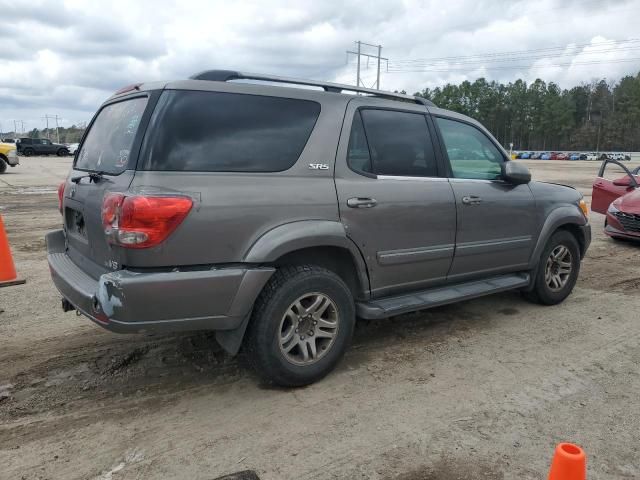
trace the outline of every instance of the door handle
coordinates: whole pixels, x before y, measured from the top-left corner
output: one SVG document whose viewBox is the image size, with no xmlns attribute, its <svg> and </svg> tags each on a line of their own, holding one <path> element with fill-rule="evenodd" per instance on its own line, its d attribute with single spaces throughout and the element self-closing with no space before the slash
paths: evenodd
<svg viewBox="0 0 640 480">
<path fill-rule="evenodd" d="M 347 206 L 351 208 L 371 208 L 377 206 L 377 202 L 374 198 L 357 197 L 347 199 Z"/>
<path fill-rule="evenodd" d="M 468 196 L 464 196 L 462 199 L 462 203 L 468 205 L 475 205 L 480 204 L 483 200 L 479 197 L 474 195 L 470 195 Z"/>
</svg>

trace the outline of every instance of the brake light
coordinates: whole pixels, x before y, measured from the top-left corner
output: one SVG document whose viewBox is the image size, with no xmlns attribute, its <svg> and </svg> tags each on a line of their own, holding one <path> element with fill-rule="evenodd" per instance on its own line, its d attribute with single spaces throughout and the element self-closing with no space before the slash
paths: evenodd
<svg viewBox="0 0 640 480">
<path fill-rule="evenodd" d="M 102 214 L 102 222 L 105 235 L 110 243 L 127 248 L 147 248 L 155 246 L 163 242 L 180 224 L 191 210 L 193 203 L 192 198 L 180 196 L 149 196 L 137 195 L 129 196 L 119 193 L 107 193 L 103 199 Z"/>
<path fill-rule="evenodd" d="M 65 190 L 66 182 L 62 182 L 59 186 L 57 192 L 58 192 L 59 208 L 59 212 L 62 213 L 64 194 Z"/>
</svg>

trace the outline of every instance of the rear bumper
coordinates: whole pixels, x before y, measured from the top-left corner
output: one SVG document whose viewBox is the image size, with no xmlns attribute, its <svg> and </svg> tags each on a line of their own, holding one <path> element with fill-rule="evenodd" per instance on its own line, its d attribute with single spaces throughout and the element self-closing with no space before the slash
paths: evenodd
<svg viewBox="0 0 640 480">
<path fill-rule="evenodd" d="M 193 271 L 174 271 L 144 273 L 122 270 L 105 273 L 97 279 L 90 276 L 73 262 L 66 252 L 63 232 L 59 230 L 46 235 L 49 266 L 53 282 L 61 294 L 81 313 L 103 327 L 118 333 L 131 333 L 209 329 L 214 330 L 232 330 L 238 328 L 250 312 L 256 298 L 274 271 L 270 268 L 243 266 Z"/>
</svg>

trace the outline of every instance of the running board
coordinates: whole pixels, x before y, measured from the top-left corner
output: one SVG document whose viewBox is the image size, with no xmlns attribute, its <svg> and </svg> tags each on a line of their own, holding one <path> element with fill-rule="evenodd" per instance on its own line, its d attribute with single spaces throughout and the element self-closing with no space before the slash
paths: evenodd
<svg viewBox="0 0 640 480">
<path fill-rule="evenodd" d="M 380 298 L 365 302 L 357 302 L 356 309 L 358 317 L 366 319 L 379 319 L 434 307 L 504 291 L 528 286 L 530 281 L 530 273 L 517 273 L 498 276 L 483 280 L 479 280 L 456 284 L 405 294 Z"/>
</svg>

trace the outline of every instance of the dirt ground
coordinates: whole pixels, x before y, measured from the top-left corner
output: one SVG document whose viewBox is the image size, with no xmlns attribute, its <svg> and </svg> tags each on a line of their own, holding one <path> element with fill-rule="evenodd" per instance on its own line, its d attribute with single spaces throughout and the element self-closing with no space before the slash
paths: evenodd
<svg viewBox="0 0 640 480">
<path fill-rule="evenodd" d="M 336 371 L 317 384 L 301 389 L 276 389 L 262 385 L 247 367 L 242 355 L 233 359 L 219 351 L 209 333 L 151 336 L 126 336 L 109 333 L 73 313 L 63 314 L 47 269 L 43 236 L 61 224 L 55 189 L 68 170 L 70 159 L 28 158 L 0 178 L 0 206 L 20 274 L 28 280 L 26 285 L 0 289 L 0 479 L 121 479 L 168 478 L 210 479 L 242 470 L 253 470 L 263 479 L 388 479 L 392 480 L 545 479 L 554 446 L 559 441 L 575 441 L 587 450 L 589 479 L 640 478 L 640 348 L 640 246 L 612 241 L 602 234 L 603 216 L 592 213 L 594 238 L 574 293 L 561 306 L 543 307 L 527 303 L 516 293 L 507 293 L 378 322 L 359 322 L 353 345 Z M 562 162 L 528 161 L 535 178 L 576 185 L 588 198 L 599 162 Z"/>
</svg>

